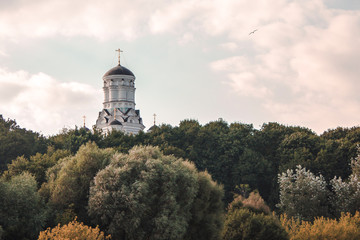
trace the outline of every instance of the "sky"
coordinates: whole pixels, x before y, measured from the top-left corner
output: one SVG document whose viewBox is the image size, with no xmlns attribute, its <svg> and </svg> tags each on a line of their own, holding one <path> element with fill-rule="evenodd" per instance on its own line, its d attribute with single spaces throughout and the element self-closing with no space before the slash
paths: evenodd
<svg viewBox="0 0 360 240">
<path fill-rule="evenodd" d="M 108 70 L 117 65 L 117 54 L 114 49 L 122 48 L 121 63 L 136 75 L 136 105 L 147 129 L 153 125 L 153 114 L 157 114 L 156 123 L 175 126 L 185 119 L 197 119 L 201 125 L 221 118 L 230 123 L 237 122 L 251 124 L 259 130 L 264 123 L 276 122 L 290 126 L 300 126 L 309 128 L 318 134 L 337 127 L 360 126 L 360 0 L 354 0 L 179 0 L 106 0 L 11 0 L 0 0 L 0 113 L 5 118 L 15 119 L 20 126 L 40 133 L 46 136 L 57 134 L 64 128 L 72 128 L 83 125 L 83 116 L 86 116 L 86 126 L 91 128 L 95 123 L 103 102 L 102 77 Z"/>
</svg>

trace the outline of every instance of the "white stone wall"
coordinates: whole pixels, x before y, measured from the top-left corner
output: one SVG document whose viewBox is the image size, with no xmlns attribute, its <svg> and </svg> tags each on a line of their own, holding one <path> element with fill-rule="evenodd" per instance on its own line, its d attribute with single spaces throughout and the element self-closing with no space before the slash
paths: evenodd
<svg viewBox="0 0 360 240">
<path fill-rule="evenodd" d="M 99 116 L 95 126 L 99 129 L 102 129 L 104 134 L 105 134 L 114 130 L 122 131 L 128 134 L 136 134 L 145 128 L 140 117 L 135 112 L 135 77 L 128 75 L 110 75 L 103 77 L 104 84 L 103 88 L 104 94 L 103 111 L 99 113 Z M 122 125 L 109 125 L 114 119 L 118 120 Z M 124 116 L 128 109 L 132 110 L 127 114 L 129 115 Z M 120 113 L 117 109 L 116 114 L 114 114 L 115 107 L 121 111 Z M 109 119 L 106 123 L 105 117 Z M 128 119 L 125 123 L 124 119 Z M 110 115 L 107 114 L 108 111 Z M 107 109 L 107 112 L 104 110 Z"/>
</svg>

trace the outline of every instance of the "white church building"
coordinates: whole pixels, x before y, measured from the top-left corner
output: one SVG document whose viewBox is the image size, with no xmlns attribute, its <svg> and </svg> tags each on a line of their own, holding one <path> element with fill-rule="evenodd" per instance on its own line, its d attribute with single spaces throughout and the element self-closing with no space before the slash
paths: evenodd
<svg viewBox="0 0 360 240">
<path fill-rule="evenodd" d="M 122 131 L 127 134 L 136 134 L 145 128 L 145 127 L 140 116 L 140 110 L 135 110 L 135 75 L 128 69 L 120 65 L 120 49 L 118 49 L 119 57 L 118 66 L 115 67 L 106 72 L 103 78 L 103 87 L 104 95 L 103 110 L 99 114 L 96 124 L 96 128 L 103 131 L 104 135 L 114 130 Z"/>
</svg>

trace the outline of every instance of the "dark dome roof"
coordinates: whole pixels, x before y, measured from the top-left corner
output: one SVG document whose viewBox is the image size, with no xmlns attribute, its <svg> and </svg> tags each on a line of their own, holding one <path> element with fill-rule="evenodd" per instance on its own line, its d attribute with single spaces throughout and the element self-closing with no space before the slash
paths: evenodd
<svg viewBox="0 0 360 240">
<path fill-rule="evenodd" d="M 156 125 L 151 126 L 148 130 L 148 132 L 150 132 L 156 129 L 161 129 Z"/>
<path fill-rule="evenodd" d="M 127 75 L 134 76 L 134 74 L 128 69 L 120 65 L 117 66 L 111 69 L 105 73 L 104 77 L 111 75 Z"/>
</svg>

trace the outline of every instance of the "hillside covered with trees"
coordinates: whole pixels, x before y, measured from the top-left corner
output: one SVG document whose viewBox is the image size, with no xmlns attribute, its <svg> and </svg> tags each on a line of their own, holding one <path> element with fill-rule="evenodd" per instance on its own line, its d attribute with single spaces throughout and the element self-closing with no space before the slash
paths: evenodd
<svg viewBox="0 0 360 240">
<path fill-rule="evenodd" d="M 345 239 L 357 239 L 360 226 L 359 210 L 360 204 L 360 162 L 358 148 L 360 141 L 360 127 L 331 129 L 319 135 L 307 128 L 283 125 L 276 123 L 266 123 L 258 130 L 250 124 L 234 123 L 229 124 L 221 119 L 202 125 L 196 120 L 183 120 L 178 126 L 162 125 L 152 128 L 151 132 L 128 135 L 116 131 L 103 136 L 101 132 L 80 128 L 65 131 L 49 137 L 22 128 L 13 120 L 0 117 L 0 239 L 38 239 L 40 231 L 50 228 L 41 234 L 39 239 L 54 239 L 45 237 L 57 232 L 78 231 L 87 232 L 102 239 L 110 234 L 113 239 L 262 239 L 261 236 L 271 236 L 275 239 L 316 239 L 310 236 L 320 229 L 339 229 L 353 235 Z"/>
</svg>

